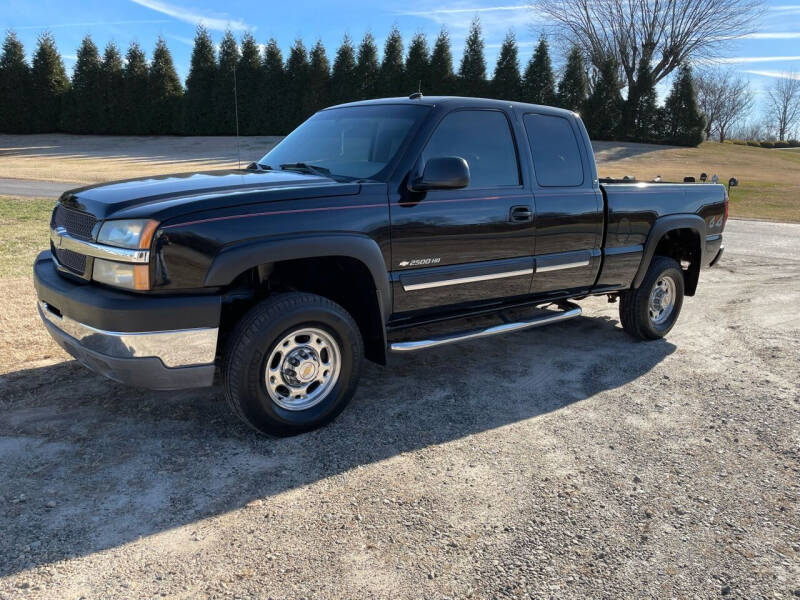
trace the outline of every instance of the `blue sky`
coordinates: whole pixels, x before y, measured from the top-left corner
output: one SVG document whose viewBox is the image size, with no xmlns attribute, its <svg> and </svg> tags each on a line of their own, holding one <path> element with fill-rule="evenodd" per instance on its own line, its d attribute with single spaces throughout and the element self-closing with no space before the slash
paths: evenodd
<svg viewBox="0 0 800 600">
<path fill-rule="evenodd" d="M 493 69 L 500 44 L 507 31 L 513 28 L 519 41 L 522 64 L 529 58 L 538 33 L 548 29 L 547 22 L 538 22 L 523 0 L 403 0 L 328 2 L 308 0 L 249 2 L 230 0 L 224 4 L 203 0 L 87 0 L 79 2 L 52 0 L 5 0 L 0 6 L 0 29 L 15 28 L 30 56 L 38 33 L 48 28 L 54 35 L 68 71 L 73 67 L 76 48 L 88 32 L 101 48 L 111 39 L 124 49 L 134 38 L 150 53 L 159 34 L 166 39 L 182 79 L 187 75 L 193 34 L 197 23 L 203 22 L 217 41 L 228 26 L 238 35 L 250 30 L 261 44 L 274 36 L 285 52 L 295 38 L 302 37 L 308 46 L 320 37 L 332 56 L 346 31 L 357 43 L 366 31 L 371 31 L 381 46 L 392 25 L 397 24 L 407 41 L 417 30 L 426 33 L 431 42 L 444 24 L 450 32 L 457 69 L 468 25 L 474 16 L 480 16 L 486 41 L 487 64 Z M 800 0 L 767 0 L 765 16 L 756 25 L 757 31 L 747 38 L 731 42 L 723 59 L 727 66 L 750 78 L 756 90 L 761 90 L 774 77 L 788 71 L 800 72 Z"/>
</svg>

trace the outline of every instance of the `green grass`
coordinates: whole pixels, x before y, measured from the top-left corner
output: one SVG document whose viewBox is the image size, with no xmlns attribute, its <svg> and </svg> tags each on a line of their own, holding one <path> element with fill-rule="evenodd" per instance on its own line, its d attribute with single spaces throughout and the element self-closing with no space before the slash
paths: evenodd
<svg viewBox="0 0 800 600">
<path fill-rule="evenodd" d="M 627 158 L 602 161 L 602 155 L 598 168 L 600 173 L 626 173 L 634 175 L 642 180 L 647 180 L 659 173 L 667 181 L 681 181 L 685 175 L 698 176 L 700 172 L 718 175 L 721 183 L 727 182 L 730 177 L 736 177 L 740 185 L 730 191 L 730 217 L 772 220 L 788 222 L 800 222 L 800 151 L 767 149 L 711 142 L 706 142 L 696 148 L 652 147 L 628 144 L 631 156 Z"/>
<path fill-rule="evenodd" d="M 0 196 L 0 247 L 0 277 L 18 277 L 30 275 L 34 260 L 39 252 L 49 247 L 48 228 L 50 216 L 55 203 L 54 199 L 37 199 Z"/>
</svg>

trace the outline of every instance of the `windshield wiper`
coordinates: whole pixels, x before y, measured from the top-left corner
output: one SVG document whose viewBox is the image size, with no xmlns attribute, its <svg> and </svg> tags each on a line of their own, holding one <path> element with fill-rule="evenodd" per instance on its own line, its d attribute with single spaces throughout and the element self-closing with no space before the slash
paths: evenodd
<svg viewBox="0 0 800 600">
<path fill-rule="evenodd" d="M 324 167 L 309 164 L 302 162 L 298 162 L 294 163 L 288 163 L 279 165 L 281 170 L 296 170 L 305 171 L 314 174 L 327 177 L 331 177 L 332 175 L 330 170 Z"/>
<path fill-rule="evenodd" d="M 266 171 L 273 170 L 271 166 L 255 162 L 251 162 L 246 168 L 248 170 Z"/>
</svg>

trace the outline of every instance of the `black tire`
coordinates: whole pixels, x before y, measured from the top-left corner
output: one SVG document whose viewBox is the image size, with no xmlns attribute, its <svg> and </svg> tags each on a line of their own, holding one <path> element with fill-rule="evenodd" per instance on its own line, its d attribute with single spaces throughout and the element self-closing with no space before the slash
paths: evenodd
<svg viewBox="0 0 800 600">
<path fill-rule="evenodd" d="M 283 293 L 264 300 L 251 309 L 235 326 L 229 337 L 225 352 L 223 370 L 225 394 L 230 407 L 239 418 L 259 432 L 276 436 L 290 436 L 318 428 L 333 420 L 348 404 L 356 389 L 363 359 L 363 343 L 359 329 L 350 314 L 337 304 L 323 297 L 305 293 Z M 330 383 L 331 387 L 311 406 L 305 409 L 289 410 L 279 405 L 270 395 L 277 392 L 267 389 L 267 359 L 280 355 L 279 342 L 304 327 L 312 327 L 322 332 L 338 345 L 339 377 Z M 290 389 L 288 402 L 292 401 Z M 278 400 L 287 401 L 279 396 Z"/>
<path fill-rule="evenodd" d="M 661 256 L 654 256 L 640 287 L 626 291 L 620 295 L 620 319 L 623 329 L 632 337 L 643 340 L 653 340 L 662 338 L 672 329 L 681 311 L 684 295 L 684 284 L 683 273 L 679 263 L 672 258 Z M 650 296 L 656 284 L 662 283 L 665 278 L 669 278 L 674 289 L 674 300 L 670 313 L 661 321 L 654 321 L 650 313 Z"/>
</svg>

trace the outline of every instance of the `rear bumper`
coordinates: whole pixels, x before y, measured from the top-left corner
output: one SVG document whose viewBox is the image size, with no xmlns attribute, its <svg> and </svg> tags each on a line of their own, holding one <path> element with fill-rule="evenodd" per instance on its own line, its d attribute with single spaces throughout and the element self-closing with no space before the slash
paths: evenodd
<svg viewBox="0 0 800 600">
<path fill-rule="evenodd" d="M 34 269 L 39 315 L 51 335 L 58 344 L 85 366 L 111 379 L 134 386 L 152 389 L 178 389 L 213 385 L 220 307 L 220 298 L 213 296 L 198 296 L 162 297 L 128 294 L 99 286 L 69 281 L 57 274 L 50 253 L 46 252 L 38 256 Z"/>
<path fill-rule="evenodd" d="M 704 256 L 705 258 L 703 266 L 712 267 L 717 263 L 722 255 L 724 248 L 722 234 L 715 234 L 713 235 L 706 236 L 704 252 Z"/>
<path fill-rule="evenodd" d="M 715 256 L 709 264 L 709 267 L 714 267 L 718 262 L 721 258 L 723 254 L 725 248 L 724 245 L 721 245 L 718 251 Z"/>
</svg>

